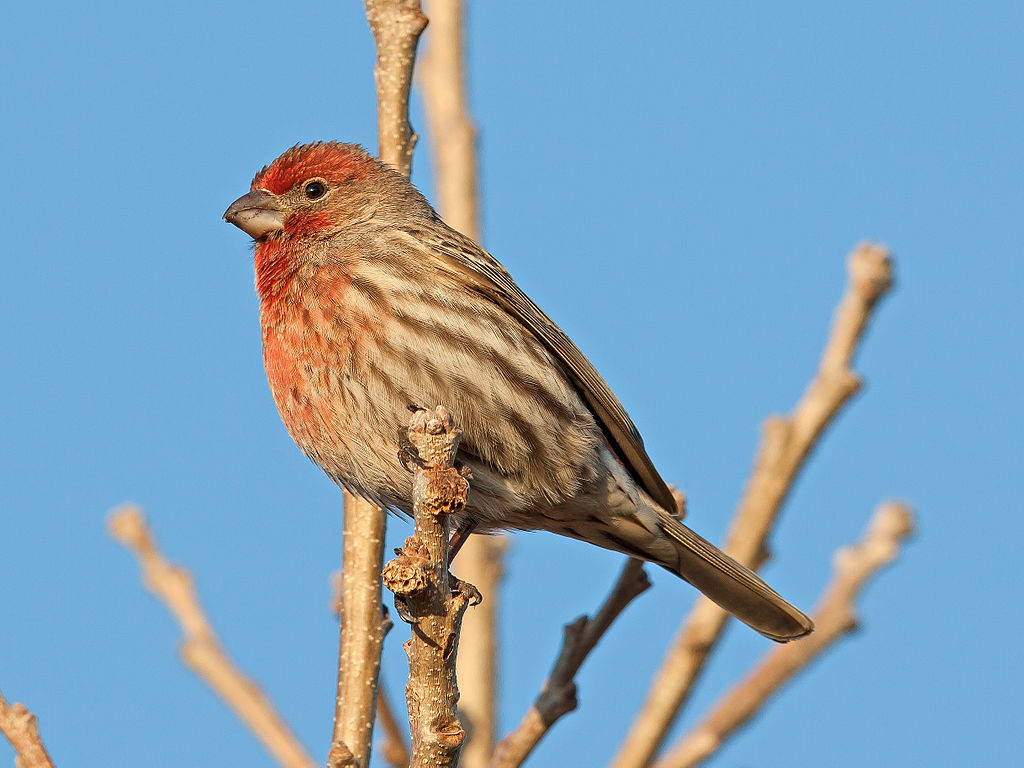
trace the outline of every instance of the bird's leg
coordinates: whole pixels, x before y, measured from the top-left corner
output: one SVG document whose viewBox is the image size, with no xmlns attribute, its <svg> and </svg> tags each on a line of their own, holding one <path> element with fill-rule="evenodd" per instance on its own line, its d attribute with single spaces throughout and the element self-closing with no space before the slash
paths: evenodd
<svg viewBox="0 0 1024 768">
<path fill-rule="evenodd" d="M 457 554 L 468 538 L 477 526 L 477 522 L 471 518 L 465 518 L 460 524 L 449 540 L 449 550 L 448 557 L 449 565 L 453 562 Z"/>
</svg>

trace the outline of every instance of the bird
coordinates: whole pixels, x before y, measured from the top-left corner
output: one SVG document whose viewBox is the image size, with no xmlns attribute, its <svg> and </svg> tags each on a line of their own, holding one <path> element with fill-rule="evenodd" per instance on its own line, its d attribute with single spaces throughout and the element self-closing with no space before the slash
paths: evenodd
<svg viewBox="0 0 1024 768">
<path fill-rule="evenodd" d="M 444 404 L 463 433 L 458 456 L 472 473 L 471 493 L 456 522 L 462 531 L 545 530 L 654 563 L 684 579 L 738 619 L 774 641 L 785 642 L 812 632 L 813 622 L 754 573 L 680 522 L 676 499 L 647 454 L 641 435 L 616 396 L 577 346 L 516 284 L 507 270 L 475 241 L 448 226 L 404 175 L 355 144 L 330 141 L 295 145 L 256 173 L 248 191 L 228 207 L 223 218 L 252 237 L 264 363 L 273 398 L 286 429 L 299 448 L 337 484 L 385 509 L 412 514 L 412 479 L 400 455 L 410 404 Z"/>
</svg>

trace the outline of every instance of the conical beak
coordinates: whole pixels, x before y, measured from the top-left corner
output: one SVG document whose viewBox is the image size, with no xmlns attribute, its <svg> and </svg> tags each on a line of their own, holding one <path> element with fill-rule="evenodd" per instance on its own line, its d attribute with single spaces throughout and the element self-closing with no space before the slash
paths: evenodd
<svg viewBox="0 0 1024 768">
<path fill-rule="evenodd" d="M 241 197 L 229 206 L 223 215 L 224 220 L 238 227 L 255 239 L 259 239 L 272 232 L 283 230 L 286 216 L 275 195 L 265 190 L 258 189 Z"/>
</svg>

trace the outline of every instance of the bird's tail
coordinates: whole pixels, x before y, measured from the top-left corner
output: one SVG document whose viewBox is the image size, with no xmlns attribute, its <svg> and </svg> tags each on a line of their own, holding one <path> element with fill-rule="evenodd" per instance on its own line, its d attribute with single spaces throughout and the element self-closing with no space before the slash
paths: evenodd
<svg viewBox="0 0 1024 768">
<path fill-rule="evenodd" d="M 813 622 L 803 613 L 785 600 L 753 572 L 698 535 L 669 514 L 659 510 L 658 524 L 674 545 L 677 563 L 658 562 L 691 584 L 728 612 L 760 633 L 778 642 L 784 642 L 804 636 L 813 630 Z"/>
</svg>

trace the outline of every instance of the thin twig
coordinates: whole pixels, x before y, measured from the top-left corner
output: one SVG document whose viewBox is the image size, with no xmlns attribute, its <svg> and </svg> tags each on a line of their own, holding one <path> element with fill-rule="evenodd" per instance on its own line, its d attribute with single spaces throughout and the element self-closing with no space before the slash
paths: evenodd
<svg viewBox="0 0 1024 768">
<path fill-rule="evenodd" d="M 610 593 L 592 619 L 582 616 L 565 627 L 563 643 L 558 657 L 550 675 L 537 698 L 520 723 L 517 729 L 501 740 L 490 763 L 490 768 L 515 768 L 523 763 L 554 723 L 577 706 L 575 676 L 583 662 L 616 618 L 633 599 L 651 586 L 640 560 L 630 559 L 626 563 Z"/>
<path fill-rule="evenodd" d="M 15 763 L 16 768 L 55 768 L 43 743 L 38 729 L 37 718 L 22 703 L 9 704 L 0 692 L 0 731 L 7 739 L 16 752 Z"/>
<path fill-rule="evenodd" d="M 465 60 L 464 5 L 463 0 L 427 0 L 426 7 L 430 20 L 427 46 L 420 63 L 418 81 L 422 88 L 436 178 L 437 204 L 446 222 L 455 229 L 475 240 L 479 239 L 479 223 L 477 190 L 476 129 L 469 115 Z"/>
<path fill-rule="evenodd" d="M 381 756 L 394 768 L 408 768 L 410 760 L 409 750 L 405 732 L 400 725 L 386 694 L 384 686 L 378 686 L 377 719 L 382 727 L 384 739 L 379 746 Z"/>
<path fill-rule="evenodd" d="M 286 768 L 311 768 L 315 764 L 258 686 L 238 669 L 223 649 L 198 600 L 191 575 L 183 568 L 169 564 L 159 550 L 140 509 L 132 505 L 115 510 L 108 523 L 111 535 L 135 554 L 141 567 L 145 585 L 169 610 L 182 628 L 184 636 L 180 651 L 184 663 L 223 699 L 278 762 Z"/>
<path fill-rule="evenodd" d="M 344 503 L 343 559 L 339 607 L 340 629 L 338 679 L 334 724 L 328 764 L 339 767 L 349 765 L 365 768 L 370 761 L 381 654 L 384 638 L 392 625 L 381 602 L 381 570 L 383 562 L 385 524 L 385 513 L 368 502 L 346 492 Z"/>
<path fill-rule="evenodd" d="M 422 13 L 419 0 L 365 0 L 366 15 L 376 43 L 377 57 L 374 71 L 377 91 L 378 123 L 378 153 L 381 160 L 395 167 L 406 176 L 410 175 L 413 152 L 417 137 L 410 124 L 408 110 L 411 83 L 418 39 L 427 23 L 427 17 Z"/>
<path fill-rule="evenodd" d="M 837 309 L 831 333 L 815 376 L 790 417 L 774 417 L 767 420 L 751 477 L 728 534 L 724 550 L 749 567 L 758 567 L 767 556 L 766 543 L 781 507 L 802 465 L 836 414 L 862 386 L 859 378 L 850 368 L 858 343 L 877 303 L 893 283 L 889 253 L 882 245 L 862 244 L 851 253 L 848 264 L 849 276 L 848 288 Z M 617 755 L 611 764 L 612 768 L 642 768 L 649 765 L 689 694 L 726 623 L 727 614 L 708 599 L 700 597 L 684 623 L 654 678 L 646 699 Z"/>
<path fill-rule="evenodd" d="M 443 768 L 457 765 L 465 733 L 457 714 L 456 658 L 462 617 L 468 605 L 480 602 L 480 594 L 473 586 L 451 577 L 448 571 L 449 516 L 464 508 L 470 484 L 453 465 L 461 433 L 455 426 L 448 411 L 440 406 L 433 410 L 417 410 L 410 421 L 408 438 L 419 454 L 413 484 L 415 529 L 395 558 L 384 567 L 384 585 L 394 593 L 396 608 L 404 620 L 413 625 L 412 637 L 404 644 L 409 660 L 410 670 L 406 693 L 412 739 L 410 768 Z"/>
<path fill-rule="evenodd" d="M 656 763 L 656 768 L 691 768 L 702 763 L 716 751 L 730 735 L 747 723 L 785 684 L 843 636 L 858 627 L 855 602 L 870 578 L 899 555 L 901 543 L 913 533 L 914 523 L 911 509 L 901 504 L 885 503 L 876 511 L 862 540 L 856 545 L 838 550 L 835 559 L 835 572 L 831 583 L 824 592 L 814 616 L 816 631 L 800 642 L 775 647 L 747 676 L 717 702 L 705 718 L 665 757 Z"/>
<path fill-rule="evenodd" d="M 461 0 L 427 0 L 425 7 L 431 23 L 418 69 L 430 137 L 438 207 L 447 224 L 475 240 L 480 240 L 477 187 L 476 130 L 469 113 L 466 77 L 464 20 L 466 4 Z M 497 737 L 497 705 L 498 609 L 503 568 L 502 559 L 507 544 L 503 536 L 477 536 L 469 537 L 454 565 L 455 574 L 475 585 L 488 597 L 477 609 L 467 614 L 464 621 L 457 671 L 461 684 L 460 713 L 468 735 L 460 757 L 462 768 L 487 768 Z"/>
</svg>

